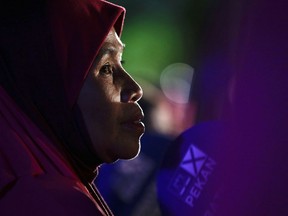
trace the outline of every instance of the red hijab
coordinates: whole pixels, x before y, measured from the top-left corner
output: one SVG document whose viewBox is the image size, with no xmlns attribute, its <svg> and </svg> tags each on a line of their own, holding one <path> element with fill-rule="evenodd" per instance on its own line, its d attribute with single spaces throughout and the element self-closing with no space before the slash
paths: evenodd
<svg viewBox="0 0 288 216">
<path fill-rule="evenodd" d="M 99 163 L 97 156 L 90 148 L 90 142 L 77 111 L 76 101 L 81 88 L 94 59 L 109 31 L 113 26 L 120 37 L 125 13 L 124 8 L 102 0 L 29 0 L 10 3 L 0 3 L 0 83 L 0 126 L 1 130 L 0 139 L 0 197 L 15 191 L 22 195 L 22 190 L 14 190 L 14 185 L 22 179 L 38 176 L 60 176 L 82 182 L 78 187 L 99 206 L 103 204 L 101 199 L 94 192 L 94 188 L 86 189 L 94 176 L 93 172 Z M 2 205 L 0 200 L 0 211 L 4 213 L 6 208 L 2 211 Z M 110 210 L 104 210 L 108 215 Z"/>
</svg>

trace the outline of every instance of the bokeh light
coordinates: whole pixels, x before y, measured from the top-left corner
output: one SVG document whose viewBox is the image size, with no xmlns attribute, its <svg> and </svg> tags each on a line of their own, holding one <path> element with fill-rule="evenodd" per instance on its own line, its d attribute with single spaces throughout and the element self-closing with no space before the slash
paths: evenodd
<svg viewBox="0 0 288 216">
<path fill-rule="evenodd" d="M 176 103 L 184 104 L 189 102 L 190 92 L 192 80 L 193 79 L 194 69 L 190 66 L 188 64 L 180 63 L 175 63 L 166 67 L 162 72 L 160 79 L 160 83 L 162 90 L 167 98 Z"/>
</svg>

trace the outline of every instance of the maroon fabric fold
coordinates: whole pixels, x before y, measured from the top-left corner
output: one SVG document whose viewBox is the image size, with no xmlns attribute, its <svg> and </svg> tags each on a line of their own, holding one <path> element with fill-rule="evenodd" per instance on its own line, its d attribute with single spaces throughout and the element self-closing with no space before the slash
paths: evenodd
<svg viewBox="0 0 288 216">
<path fill-rule="evenodd" d="M 49 1 L 49 12 L 51 20 L 52 35 L 60 68 L 61 68 L 64 84 L 69 104 L 73 106 L 89 69 L 102 43 L 112 26 L 114 27 L 119 36 L 121 35 L 124 12 L 123 8 L 116 7 L 112 4 L 104 3 L 101 1 L 96 1 L 84 0 L 80 1 L 70 0 L 68 5 L 66 1 Z"/>
</svg>

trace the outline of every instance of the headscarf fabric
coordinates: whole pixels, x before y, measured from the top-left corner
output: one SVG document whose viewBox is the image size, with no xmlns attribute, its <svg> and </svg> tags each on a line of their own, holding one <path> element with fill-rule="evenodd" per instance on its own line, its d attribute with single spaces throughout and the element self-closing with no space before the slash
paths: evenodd
<svg viewBox="0 0 288 216">
<path fill-rule="evenodd" d="M 90 147 L 90 141 L 84 129 L 79 127 L 76 102 L 79 93 L 92 64 L 102 44 L 110 30 L 113 26 L 117 34 L 121 35 L 125 12 L 124 8 L 105 1 L 97 0 L 30 0 L 23 2 L 18 0 L 11 2 L 0 2 L 0 11 L 0 101 L 0 191 L 0 210 L 5 216 L 5 210 L 10 210 L 12 204 L 7 197 L 24 197 L 23 190 L 17 187 L 23 180 L 27 181 L 25 187 L 29 189 L 28 183 L 38 181 L 45 176 L 49 178 L 53 175 L 52 188 L 64 179 L 69 179 L 71 188 L 78 188 L 84 196 L 90 198 L 98 208 L 96 212 L 110 215 L 109 210 L 101 210 L 101 204 L 103 200 L 93 193 L 94 188 L 87 190 L 83 183 L 90 184 L 92 178 L 86 178 L 84 173 L 89 173 L 99 165 L 99 160 Z M 29 206 L 28 201 L 18 206 Z M 46 185 L 42 186 L 47 189 Z M 7 200 L 8 204 L 3 201 Z"/>
</svg>

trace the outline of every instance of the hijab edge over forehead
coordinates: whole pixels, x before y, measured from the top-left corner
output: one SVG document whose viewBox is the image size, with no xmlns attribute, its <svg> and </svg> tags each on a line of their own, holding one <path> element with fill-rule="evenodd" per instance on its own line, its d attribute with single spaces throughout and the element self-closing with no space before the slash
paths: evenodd
<svg viewBox="0 0 288 216">
<path fill-rule="evenodd" d="M 48 1 L 48 11 L 52 34 L 52 38 L 55 50 L 57 61 L 58 62 L 62 77 L 67 101 L 70 108 L 75 104 L 87 74 L 105 39 L 112 27 L 114 28 L 119 37 L 121 36 L 125 14 L 125 9 L 122 7 L 109 2 L 103 1 L 85 0 L 81 1 L 71 0 Z"/>
<path fill-rule="evenodd" d="M 23 12 L 20 17 L 15 12 L 15 17 L 8 17 L 3 24 L 1 19 L 0 26 L 1 30 L 0 39 L 0 52 L 1 64 L 5 69 L 0 68 L 1 84 L 6 92 L 16 103 L 23 112 L 23 116 L 27 115 L 31 124 L 35 124 L 52 142 L 51 143 L 70 163 L 75 161 L 77 167 L 79 159 L 94 169 L 98 162 L 94 154 L 89 147 L 89 143 L 79 131 L 79 127 L 76 122 L 73 108 L 86 76 L 101 46 L 112 27 L 114 27 L 118 35 L 121 35 L 125 13 L 125 9 L 111 3 L 99 0 L 44 0 L 38 5 L 33 5 Z M 26 132 L 20 133 L 19 136 L 26 136 L 30 132 L 33 140 L 34 130 Z"/>
</svg>

